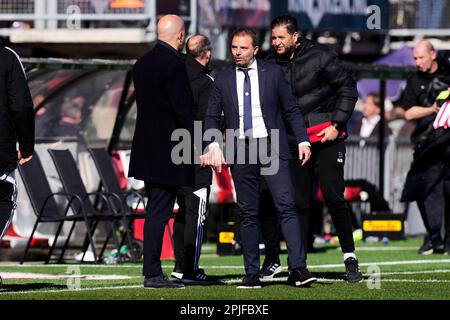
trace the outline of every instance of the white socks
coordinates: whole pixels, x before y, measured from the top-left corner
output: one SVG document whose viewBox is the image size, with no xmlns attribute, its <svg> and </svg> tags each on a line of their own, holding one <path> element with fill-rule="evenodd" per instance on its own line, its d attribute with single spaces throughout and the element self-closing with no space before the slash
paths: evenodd
<svg viewBox="0 0 450 320">
<path fill-rule="evenodd" d="M 344 262 L 347 258 L 354 257 L 352 258 L 356 259 L 356 254 L 354 252 L 350 252 L 348 253 L 344 253 Z"/>
</svg>

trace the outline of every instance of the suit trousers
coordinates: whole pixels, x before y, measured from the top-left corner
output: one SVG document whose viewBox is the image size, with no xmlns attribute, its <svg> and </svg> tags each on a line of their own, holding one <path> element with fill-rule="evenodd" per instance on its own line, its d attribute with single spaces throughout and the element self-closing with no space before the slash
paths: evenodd
<svg viewBox="0 0 450 320">
<path fill-rule="evenodd" d="M 259 223 L 258 219 L 259 211 L 259 202 L 261 178 L 264 178 L 270 190 L 279 218 L 283 235 L 287 243 L 290 269 L 306 267 L 305 248 L 302 240 L 301 231 L 298 215 L 295 207 L 293 190 L 288 160 L 279 159 L 279 170 L 274 174 L 261 176 L 261 170 L 265 165 L 260 162 L 258 157 L 257 164 L 232 164 L 231 171 L 235 187 L 237 199 L 237 211 L 240 223 L 240 230 L 244 260 L 244 265 L 246 274 L 259 274 L 260 269 L 259 266 Z"/>
<path fill-rule="evenodd" d="M 157 184 L 145 181 L 145 188 L 148 199 L 148 203 L 146 211 L 146 216 L 144 226 L 144 259 L 143 276 L 158 276 L 163 275 L 160 258 L 162 249 L 162 245 L 165 228 L 173 212 L 173 210 L 176 199 L 178 188 L 178 186 Z"/>
</svg>

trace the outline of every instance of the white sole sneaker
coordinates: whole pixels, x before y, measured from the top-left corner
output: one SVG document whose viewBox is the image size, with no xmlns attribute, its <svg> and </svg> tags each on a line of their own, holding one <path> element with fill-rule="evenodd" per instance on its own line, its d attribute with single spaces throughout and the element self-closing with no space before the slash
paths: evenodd
<svg viewBox="0 0 450 320">
<path fill-rule="evenodd" d="M 178 280 L 182 280 L 183 276 L 183 273 L 177 272 L 176 273 L 175 271 L 171 273 L 171 277 L 172 277 Z"/>
<path fill-rule="evenodd" d="M 313 277 L 314 278 L 310 278 L 302 282 L 301 281 L 297 281 L 293 284 L 297 287 L 303 286 L 317 281 L 317 278 Z"/>
<path fill-rule="evenodd" d="M 304 285 L 318 281 L 316 280 L 318 279 L 314 277 L 309 279 L 308 279 L 302 282 L 301 281 L 301 285 Z"/>
<path fill-rule="evenodd" d="M 273 272 L 271 275 L 266 276 L 262 276 L 261 279 L 273 279 L 275 276 L 276 275 L 282 272 L 282 266 L 278 266 Z"/>
<path fill-rule="evenodd" d="M 237 286 L 237 289 L 260 289 L 263 287 L 261 286 L 248 286 L 240 285 L 242 286 Z"/>
</svg>

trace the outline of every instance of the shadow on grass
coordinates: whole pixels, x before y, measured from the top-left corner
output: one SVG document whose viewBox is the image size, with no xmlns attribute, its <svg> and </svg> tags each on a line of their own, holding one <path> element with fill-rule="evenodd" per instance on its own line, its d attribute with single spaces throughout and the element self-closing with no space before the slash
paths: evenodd
<svg viewBox="0 0 450 320">
<path fill-rule="evenodd" d="M 318 246 L 311 248 L 308 249 L 307 253 L 308 255 L 313 254 L 311 255 L 317 254 L 321 254 L 325 253 L 330 250 L 335 250 L 340 247 L 337 245 L 327 245 L 325 246 Z M 284 249 L 280 250 L 280 253 L 285 254 L 287 254 L 287 249 Z"/>
<path fill-rule="evenodd" d="M 215 286 L 220 285 L 235 286 L 239 284 L 239 280 L 243 280 L 244 276 L 243 274 L 225 274 L 227 275 L 211 276 L 207 276 L 212 281 L 208 283 L 197 282 L 195 283 L 188 283 L 184 282 L 185 286 Z M 346 282 L 346 276 L 344 272 L 314 272 L 314 274 L 317 278 L 323 280 L 314 283 L 314 285 L 327 286 L 333 284 L 334 281 L 339 281 Z M 286 285 L 287 283 L 288 272 L 281 272 L 272 279 L 261 279 L 263 286 L 267 286 Z M 306 285 L 301 287 L 307 288 L 310 286 Z M 330 280 L 330 282 L 326 282 L 326 280 Z M 181 282 L 183 281 L 179 281 L 175 280 L 177 282 Z"/>
</svg>

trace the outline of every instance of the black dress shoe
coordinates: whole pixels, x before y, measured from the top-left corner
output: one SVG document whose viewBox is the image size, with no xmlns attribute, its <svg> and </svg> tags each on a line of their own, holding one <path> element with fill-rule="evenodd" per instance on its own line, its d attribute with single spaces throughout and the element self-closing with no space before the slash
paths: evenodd
<svg viewBox="0 0 450 320">
<path fill-rule="evenodd" d="M 172 282 L 166 277 L 162 275 L 161 276 L 157 276 L 151 277 L 146 276 L 144 280 L 144 287 L 147 288 L 165 288 L 176 289 L 180 289 L 184 288 L 184 284 L 176 284 Z"/>
<path fill-rule="evenodd" d="M 239 289 L 258 289 L 262 287 L 261 284 L 261 282 L 259 278 L 259 274 L 248 274 L 250 275 L 246 275 L 243 280 L 237 287 Z"/>
</svg>

